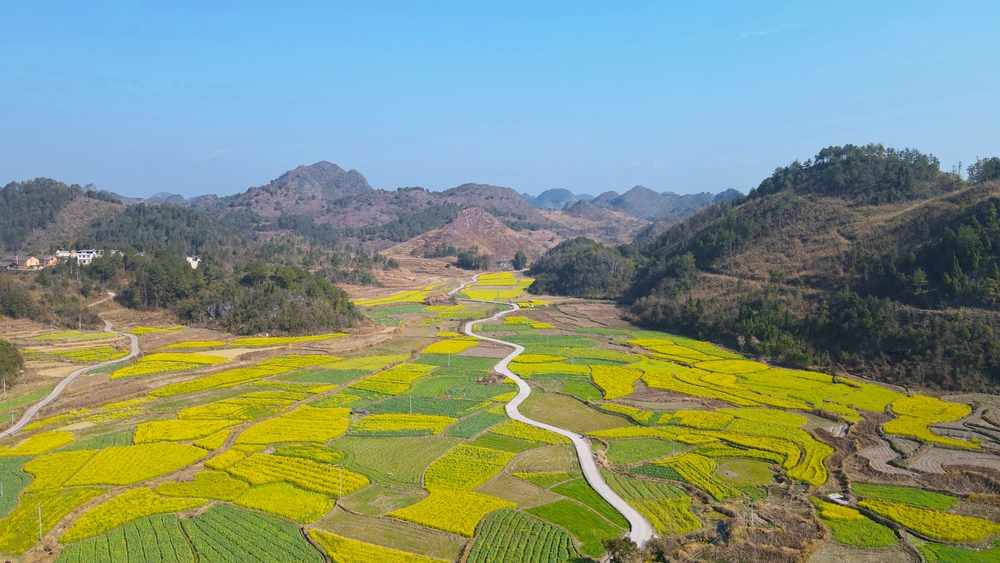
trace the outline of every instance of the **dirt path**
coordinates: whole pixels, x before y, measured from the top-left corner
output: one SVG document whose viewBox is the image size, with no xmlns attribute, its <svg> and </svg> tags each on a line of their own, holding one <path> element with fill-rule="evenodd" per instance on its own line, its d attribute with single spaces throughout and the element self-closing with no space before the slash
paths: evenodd
<svg viewBox="0 0 1000 563">
<path fill-rule="evenodd" d="M 626 518 L 630 525 L 630 538 L 641 548 L 655 535 L 655 530 L 649 521 L 609 487 L 601 475 L 588 440 L 579 434 L 534 420 L 521 414 L 517 408 L 530 396 L 531 389 L 526 382 L 511 371 L 508 366 L 511 361 L 526 350 L 523 346 L 493 338 L 482 336 L 473 332 L 473 325 L 480 322 L 497 320 L 508 314 L 518 311 L 521 307 L 512 302 L 509 310 L 500 312 L 489 318 L 470 321 L 465 324 L 464 331 L 469 336 L 515 349 L 493 367 L 496 371 L 516 382 L 519 389 L 517 396 L 506 405 L 506 412 L 511 418 L 539 428 L 548 430 L 569 438 L 575 447 L 584 476 L 594 490 Z"/>
<path fill-rule="evenodd" d="M 50 394 L 37 403 L 29 407 L 18 421 L 10 428 L 0 433 L 0 438 L 4 438 L 17 432 L 29 423 L 37 414 L 39 410 L 56 400 L 62 393 L 75 379 L 89 370 L 121 362 L 135 357 L 140 353 L 138 338 L 134 335 L 114 332 L 110 322 L 105 321 L 105 332 L 122 335 L 130 338 L 130 352 L 128 356 L 93 365 L 83 367 L 73 372 L 54 387 Z"/>
<path fill-rule="evenodd" d="M 456 294 L 460 292 L 465 289 L 469 285 L 475 283 L 482 274 L 475 274 L 470 281 L 464 282 L 458 287 L 448 292 L 447 295 L 451 296 Z"/>
</svg>

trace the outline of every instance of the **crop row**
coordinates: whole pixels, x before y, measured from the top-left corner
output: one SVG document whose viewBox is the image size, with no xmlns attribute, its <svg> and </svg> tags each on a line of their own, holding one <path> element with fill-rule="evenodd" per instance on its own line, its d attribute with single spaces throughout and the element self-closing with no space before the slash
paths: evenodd
<svg viewBox="0 0 1000 563">
<path fill-rule="evenodd" d="M 472 537 L 479 522 L 492 511 L 504 508 L 516 508 L 515 504 L 492 496 L 464 491 L 432 489 L 427 497 L 415 504 L 389 513 L 390 516 L 419 525 L 446 531 L 468 537 Z"/>
<path fill-rule="evenodd" d="M 930 509 L 920 508 L 889 501 L 865 499 L 859 502 L 859 506 L 866 508 L 922 535 L 939 540 L 953 542 L 976 542 L 1000 533 L 1000 524 L 985 519 L 942 512 Z"/>
<path fill-rule="evenodd" d="M 60 563 L 195 563 L 195 556 L 182 532 L 177 517 L 173 515 L 159 515 L 134 521 L 112 531 L 94 538 L 66 546 L 56 561 Z"/>
<path fill-rule="evenodd" d="M 239 420 L 162 420 L 142 423 L 137 426 L 133 440 L 135 444 L 153 443 L 167 441 L 191 441 L 206 437 L 222 430 L 239 424 Z"/>
<path fill-rule="evenodd" d="M 817 508 L 819 517 L 830 530 L 835 540 L 844 544 L 868 548 L 881 548 L 888 547 L 896 543 L 896 537 L 892 530 L 871 520 L 852 508 L 828 502 L 813 497 L 809 499 Z"/>
<path fill-rule="evenodd" d="M 241 480 L 230 477 L 227 473 L 219 471 L 205 471 L 196 474 L 193 481 L 168 482 L 157 487 L 156 492 L 161 495 L 172 497 L 180 497 L 210 499 L 214 500 L 231 501 L 239 497 L 250 488 L 248 484 Z"/>
<path fill-rule="evenodd" d="M 406 392 L 414 381 L 431 373 L 437 366 L 421 364 L 403 363 L 369 377 L 351 386 L 355 388 L 391 395 L 398 395 Z"/>
<path fill-rule="evenodd" d="M 634 391 L 633 383 L 639 379 L 644 374 L 640 370 L 617 366 L 597 365 L 591 366 L 591 376 L 595 384 L 603 391 L 605 399 L 616 399 L 630 395 Z"/>
<path fill-rule="evenodd" d="M 308 524 L 314 522 L 334 508 L 335 502 L 332 498 L 326 495 L 302 489 L 285 482 L 275 482 L 253 487 L 233 501 L 235 504 L 289 519 L 301 524 Z"/>
<path fill-rule="evenodd" d="M 378 414 L 368 415 L 359 422 L 352 425 L 350 431 L 350 435 L 355 436 L 415 436 L 440 434 L 446 428 L 457 421 L 457 419 L 445 416 L 417 414 L 410 414 Z"/>
<path fill-rule="evenodd" d="M 129 522 L 150 516 L 178 512 L 201 506 L 205 501 L 200 499 L 180 498 L 168 498 L 157 495 L 151 489 L 143 487 L 124 492 L 89 510 L 77 519 L 61 538 L 63 543 L 71 543 L 90 538 L 107 532 Z"/>
<path fill-rule="evenodd" d="M 477 345 L 478 341 L 474 339 L 456 338 L 444 340 L 433 343 L 422 350 L 421 354 L 458 354 Z"/>
<path fill-rule="evenodd" d="M 508 420 L 490 429 L 490 433 L 504 436 L 508 436 L 533 442 L 556 445 L 561 444 L 568 444 L 569 440 L 565 437 L 548 430 L 536 427 L 519 421 L 512 420 Z"/>
<path fill-rule="evenodd" d="M 719 501 L 729 498 L 737 498 L 741 495 L 739 491 L 715 478 L 713 474 L 717 466 L 713 460 L 693 453 L 685 453 L 653 463 L 672 468 L 687 482 L 703 490 Z"/>
<path fill-rule="evenodd" d="M 267 444 L 301 442 L 325 443 L 343 434 L 348 428 L 350 410 L 345 408 L 317 408 L 303 405 L 281 416 L 260 422 L 243 432 L 237 439 L 236 444 Z"/>
<path fill-rule="evenodd" d="M 403 563 L 442 563 L 442 560 L 434 559 L 420 555 L 383 547 L 347 538 L 319 530 L 309 530 L 309 537 L 336 563 L 380 563 L 384 562 Z"/>
<path fill-rule="evenodd" d="M 504 509 L 492 513 L 485 518 L 480 532 L 472 546 L 466 561 L 470 563 L 564 563 L 576 554 L 571 536 L 563 530 L 539 519 L 514 510 Z"/>
<path fill-rule="evenodd" d="M 200 562 L 207 563 L 241 563 L 249 561 L 293 561 L 303 563 L 321 563 L 323 559 L 320 553 L 311 547 L 297 527 L 277 519 L 223 505 L 218 505 L 196 517 L 184 520 L 181 524 L 197 554 Z"/>
<path fill-rule="evenodd" d="M 36 456 L 71 443 L 74 439 L 72 433 L 65 431 L 56 431 L 36 434 L 21 442 L 16 447 L 5 446 L 0 448 L 0 457 Z"/>
<path fill-rule="evenodd" d="M 71 512 L 84 503 L 103 493 L 103 489 L 91 488 L 75 488 L 69 489 L 48 490 L 34 493 L 22 492 L 20 504 L 3 519 L 3 526 L 0 526 L 0 553 L 11 555 L 20 555 L 36 544 L 37 538 L 36 532 L 41 527 L 43 533 L 46 533 Z M 38 516 L 41 512 L 41 526 L 39 526 Z"/>
<path fill-rule="evenodd" d="M 888 433 L 913 437 L 925 442 L 971 449 L 979 449 L 978 445 L 965 441 L 942 437 L 930 431 L 929 426 L 934 423 L 952 422 L 960 419 L 971 413 L 971 406 L 959 403 L 949 403 L 936 398 L 919 395 L 897 399 L 891 406 L 893 411 L 899 417 L 884 424 L 882 429 Z"/>
<path fill-rule="evenodd" d="M 516 454 L 485 448 L 460 444 L 440 458 L 433 462 L 427 469 L 424 477 L 425 487 L 429 489 L 473 491 L 491 479 L 502 470 Z"/>
<path fill-rule="evenodd" d="M 352 471 L 302 458 L 255 453 L 225 468 L 226 472 L 253 485 L 260 485 L 279 482 L 287 482 L 304 489 L 333 496 L 347 495 L 370 484 L 368 478 Z"/>
<path fill-rule="evenodd" d="M 282 345 L 322 341 L 347 336 L 343 333 L 333 333 L 331 334 L 315 335 L 291 337 L 252 337 L 235 339 L 229 343 L 230 346 L 237 347 L 243 346 L 252 347 Z"/>
<path fill-rule="evenodd" d="M 128 351 L 112 347 L 113 346 L 102 345 L 104 346 L 94 346 L 83 349 L 67 351 L 57 351 L 52 354 L 75 361 L 91 363 L 101 363 L 120 358 L 128 355 Z"/>
</svg>

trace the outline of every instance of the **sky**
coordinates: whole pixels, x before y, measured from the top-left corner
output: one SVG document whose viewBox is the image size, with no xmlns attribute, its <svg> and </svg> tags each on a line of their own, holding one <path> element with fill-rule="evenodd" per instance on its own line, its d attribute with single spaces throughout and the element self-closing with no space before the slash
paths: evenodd
<svg viewBox="0 0 1000 563">
<path fill-rule="evenodd" d="M 828 145 L 876 143 L 934 153 L 946 169 L 1000 153 L 999 2 L 852 1 L 552 2 L 204 2 L 62 2 L 6 0 L 0 3 L 0 184 L 42 176 L 139 197 L 166 191 L 189 197 L 205 193 L 230 194 L 265 184 L 293 167 L 325 160 L 362 172 L 375 189 L 420 186 L 437 191 L 469 182 L 495 184 L 534 194 L 556 187 L 593 195 L 639 186 L 680 193 L 751 189 L 778 167 L 809 158 Z"/>
</svg>

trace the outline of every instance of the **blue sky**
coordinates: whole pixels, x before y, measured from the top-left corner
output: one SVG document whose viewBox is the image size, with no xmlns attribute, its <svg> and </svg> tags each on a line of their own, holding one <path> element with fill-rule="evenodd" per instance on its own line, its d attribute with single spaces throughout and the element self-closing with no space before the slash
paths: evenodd
<svg viewBox="0 0 1000 563">
<path fill-rule="evenodd" d="M 837 144 L 879 142 L 899 148 L 912 147 L 938 155 L 944 168 L 1000 153 L 999 2 L 493 2 L 179 2 L 57 2 L 6 0 L 0 4 L 0 183 L 44 176 L 139 196 L 157 192 L 230 194 L 267 182 L 297 165 L 326 160 L 361 171 L 375 188 L 421 186 L 439 191 L 467 182 L 492 183 L 535 194 L 551 187 L 592 194 L 639 185 L 682 193 L 753 188 L 775 168 Z"/>
</svg>

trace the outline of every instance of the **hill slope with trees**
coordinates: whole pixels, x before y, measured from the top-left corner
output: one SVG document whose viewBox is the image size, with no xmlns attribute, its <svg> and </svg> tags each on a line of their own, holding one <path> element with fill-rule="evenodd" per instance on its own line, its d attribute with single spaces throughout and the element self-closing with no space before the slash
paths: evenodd
<svg viewBox="0 0 1000 563">
<path fill-rule="evenodd" d="M 596 291 L 604 297 L 619 297 L 633 319 L 644 324 L 712 340 L 777 360 L 797 364 L 856 370 L 884 380 L 953 389 L 995 389 L 1000 387 L 1000 313 L 1000 166 L 997 159 L 981 160 L 969 168 L 969 181 L 940 170 L 937 159 L 914 150 L 893 150 L 878 145 L 850 146 L 825 148 L 814 159 L 780 168 L 745 197 L 711 207 L 670 228 L 652 241 L 613 248 L 597 245 L 575 260 L 580 263 L 610 253 L 635 262 L 636 272 L 623 291 Z M 546 276 L 566 266 L 546 268 L 558 249 L 532 267 L 540 290 L 576 291 L 546 284 Z M 591 283 L 590 288 L 621 287 L 604 280 Z"/>
</svg>

